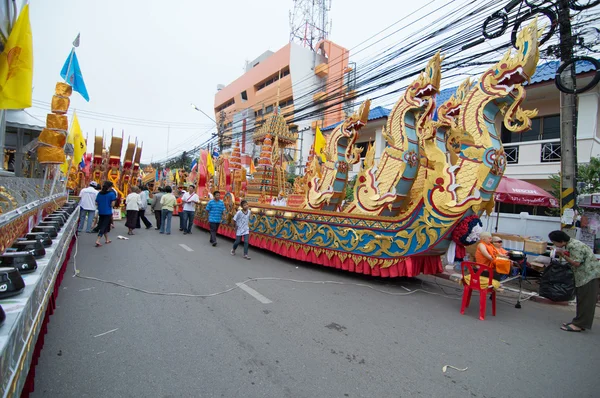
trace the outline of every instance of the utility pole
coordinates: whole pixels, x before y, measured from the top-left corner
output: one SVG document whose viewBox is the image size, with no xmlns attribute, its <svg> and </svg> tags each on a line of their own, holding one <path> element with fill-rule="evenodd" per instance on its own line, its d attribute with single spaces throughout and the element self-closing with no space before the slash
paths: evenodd
<svg viewBox="0 0 600 398">
<path fill-rule="evenodd" d="M 576 95 L 560 92 L 561 143 L 561 216 L 566 215 L 573 214 L 576 201 L 577 159 L 576 119 L 577 113 L 577 100 Z M 573 56 L 573 41 L 570 16 L 569 0 L 558 0 L 557 4 L 560 36 L 560 58 L 563 63 L 571 60 Z M 572 64 L 563 81 L 566 87 L 575 89 L 575 65 Z M 574 225 L 576 220 L 572 220 Z"/>
<path fill-rule="evenodd" d="M 225 130 L 224 132 L 225 118 L 225 114 L 224 110 L 221 110 L 219 117 L 218 131 L 219 139 L 219 147 L 220 155 L 223 151 L 224 137 Z"/>
</svg>

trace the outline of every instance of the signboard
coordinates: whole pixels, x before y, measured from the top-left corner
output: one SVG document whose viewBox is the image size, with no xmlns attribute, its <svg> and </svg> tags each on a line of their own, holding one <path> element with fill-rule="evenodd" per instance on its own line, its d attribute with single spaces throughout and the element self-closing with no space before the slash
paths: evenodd
<svg viewBox="0 0 600 398">
<path fill-rule="evenodd" d="M 122 219 L 122 215 L 120 209 L 114 209 L 112 210 L 113 214 L 113 220 L 120 220 Z"/>
<path fill-rule="evenodd" d="M 575 214 L 574 210 L 571 208 L 566 208 L 563 213 L 561 221 L 564 224 L 570 225 L 573 224 L 574 220 Z"/>
</svg>

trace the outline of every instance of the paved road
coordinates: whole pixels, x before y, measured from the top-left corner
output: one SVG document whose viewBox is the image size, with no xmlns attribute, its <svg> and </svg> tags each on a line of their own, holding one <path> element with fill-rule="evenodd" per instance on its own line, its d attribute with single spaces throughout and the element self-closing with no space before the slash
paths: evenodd
<svg viewBox="0 0 600 398">
<path fill-rule="evenodd" d="M 193 235 L 159 235 L 153 230 L 143 230 L 129 240 L 116 240 L 101 248 L 93 248 L 93 235 L 80 236 L 76 262 L 81 274 L 131 285 L 151 291 L 207 294 L 226 290 L 251 277 L 264 277 L 339 281 L 345 284 L 310 284 L 276 280 L 249 282 L 250 292 L 239 289 L 209 298 L 175 297 L 147 294 L 96 281 L 65 277 L 36 373 L 35 397 L 469 397 L 597 397 L 600 393 L 600 322 L 595 332 L 567 333 L 559 330 L 560 323 L 571 318 L 573 309 L 528 302 L 518 311 L 513 304 L 499 303 L 497 316 L 478 321 L 476 299 L 464 317 L 459 314 L 458 292 L 447 285 L 441 290 L 434 278 L 383 281 L 296 262 L 251 249 L 252 261 L 229 255 L 231 241 L 222 239 L 216 248 L 210 246 L 205 231 L 196 230 Z M 404 296 L 384 294 L 355 284 L 366 284 L 400 295 L 421 287 L 432 293 L 449 294 L 450 298 L 420 292 Z M 469 369 L 463 372 L 451 369 L 442 373 L 444 364 Z M 121 224 L 116 231 L 126 232 Z"/>
</svg>

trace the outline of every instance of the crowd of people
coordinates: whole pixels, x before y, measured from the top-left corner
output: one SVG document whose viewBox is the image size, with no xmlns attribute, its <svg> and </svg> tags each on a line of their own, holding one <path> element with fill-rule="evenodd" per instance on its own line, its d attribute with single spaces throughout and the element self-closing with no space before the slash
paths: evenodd
<svg viewBox="0 0 600 398">
<path fill-rule="evenodd" d="M 141 229 L 142 222 L 146 229 L 151 229 L 154 225 L 146 216 L 146 211 L 149 207 L 155 218 L 155 229 L 161 234 L 171 235 L 172 216 L 176 213 L 179 217 L 179 231 L 186 235 L 192 234 L 192 230 L 197 205 L 200 201 L 194 185 L 189 184 L 186 191 L 174 189 L 170 186 L 158 187 L 151 197 L 146 185 L 132 187 L 124 202 L 126 213 L 125 225 L 128 235 L 135 235 L 135 229 Z M 89 186 L 80 191 L 80 218 L 78 228 L 78 234 L 85 229 L 86 233 L 98 233 L 95 247 L 102 247 L 102 237 L 105 244 L 110 244 L 109 233 L 114 226 L 113 215 L 113 209 L 120 207 L 118 192 L 114 188 L 112 181 L 105 181 L 101 187 L 93 180 Z M 244 246 L 244 258 L 249 260 L 248 250 L 249 242 L 249 209 L 246 201 L 242 201 L 241 208 L 233 218 L 236 234 L 236 239 L 230 254 L 235 255 L 235 251 L 243 240 Z M 226 209 L 219 192 L 215 190 L 205 209 L 208 215 L 210 230 L 210 244 L 217 247 L 217 232 L 224 216 Z"/>
</svg>

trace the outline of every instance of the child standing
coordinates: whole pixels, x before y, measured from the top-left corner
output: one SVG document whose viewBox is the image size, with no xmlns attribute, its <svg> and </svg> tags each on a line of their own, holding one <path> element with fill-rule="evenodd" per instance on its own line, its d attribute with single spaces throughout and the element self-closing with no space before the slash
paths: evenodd
<svg viewBox="0 0 600 398">
<path fill-rule="evenodd" d="M 235 255 L 235 251 L 243 238 L 244 242 L 244 258 L 250 261 L 250 257 L 248 256 L 249 238 L 249 207 L 247 201 L 243 200 L 242 199 L 241 204 L 242 209 L 238 211 L 235 215 L 233 219 L 236 229 L 236 239 L 234 243 L 231 251 L 231 255 Z"/>
</svg>

